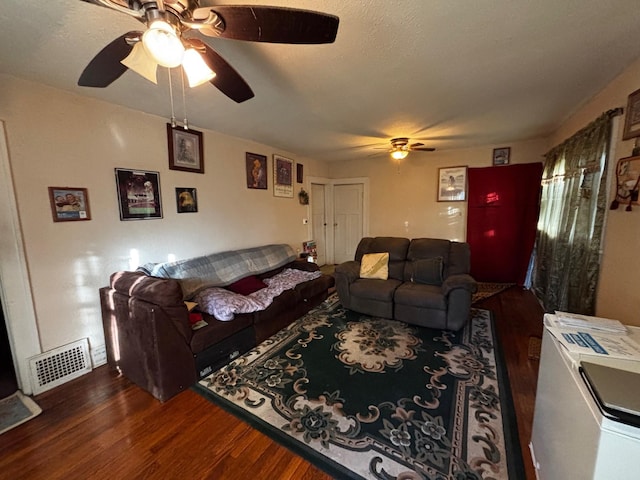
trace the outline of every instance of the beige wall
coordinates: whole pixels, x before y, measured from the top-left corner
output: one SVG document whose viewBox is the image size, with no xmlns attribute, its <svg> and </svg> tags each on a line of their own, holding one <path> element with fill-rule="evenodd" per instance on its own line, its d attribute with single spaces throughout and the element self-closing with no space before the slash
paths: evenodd
<svg viewBox="0 0 640 480">
<path fill-rule="evenodd" d="M 331 178 L 370 177 L 370 225 L 369 230 L 371 236 L 400 236 L 412 238 L 425 237 L 445 238 L 458 241 L 466 241 L 467 202 L 438 202 L 436 193 L 438 169 L 443 167 L 464 166 L 476 168 L 492 166 L 492 156 L 493 148 L 511 146 L 511 163 L 528 163 L 541 162 L 548 145 L 546 138 L 521 142 L 507 143 L 474 148 L 443 151 L 412 153 L 398 165 L 385 154 L 374 157 L 364 155 L 362 159 L 329 164 Z"/>
<path fill-rule="evenodd" d="M 640 206 L 635 206 L 632 212 L 626 212 L 622 206 L 615 210 L 608 210 L 607 226 L 605 232 L 602 265 L 597 298 L 596 315 L 618 319 L 627 324 L 640 325 L 640 295 L 638 291 L 640 283 L 640 213 Z M 553 145 L 558 144 L 589 123 L 605 111 L 618 107 L 626 107 L 628 95 L 640 88 L 640 59 L 628 68 L 604 89 L 567 120 L 556 132 L 553 139 Z M 619 125 L 614 142 L 615 154 L 610 171 L 614 167 L 617 159 L 631 155 L 634 140 L 622 141 L 622 133 L 625 117 L 618 117 Z M 611 194 L 608 202 L 613 200 L 615 189 L 615 177 L 611 174 L 610 181 Z"/>
<path fill-rule="evenodd" d="M 0 75 L 0 119 L 5 122 L 8 149 L 31 284 L 41 348 L 45 351 L 85 337 L 94 345 L 104 344 L 97 289 L 107 284 L 109 275 L 116 270 L 129 269 L 132 249 L 138 251 L 140 263 L 166 261 L 170 253 L 180 258 L 213 252 L 272 243 L 288 243 L 298 250 L 309 235 L 301 219 L 308 218 L 308 207 L 300 205 L 297 198 L 277 198 L 273 196 L 271 176 L 268 190 L 247 189 L 245 177 L 245 151 L 268 156 L 270 176 L 272 154 L 277 153 L 304 164 L 306 176 L 328 176 L 327 165 L 264 145 L 204 130 L 205 175 L 168 170 L 166 119 L 146 114 L 6 76 Z M 120 222 L 114 176 L 114 167 L 159 171 L 164 219 Z M 53 223 L 48 197 L 47 186 L 88 187 L 92 221 Z M 174 187 L 196 187 L 200 212 L 177 214 Z M 301 188 L 294 184 L 295 194 Z"/>
</svg>

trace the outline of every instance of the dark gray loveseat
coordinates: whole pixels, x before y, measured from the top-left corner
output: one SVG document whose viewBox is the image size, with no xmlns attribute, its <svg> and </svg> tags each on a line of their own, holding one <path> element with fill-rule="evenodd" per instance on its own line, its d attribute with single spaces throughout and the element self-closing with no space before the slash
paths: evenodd
<svg viewBox="0 0 640 480">
<path fill-rule="evenodd" d="M 343 307 L 368 315 L 392 319 L 431 328 L 458 330 L 464 326 L 469 317 L 472 295 L 478 286 L 470 274 L 470 250 L 468 244 L 441 239 L 422 238 L 414 239 L 391 237 L 365 237 L 359 242 L 354 260 L 338 265 L 335 270 L 335 279 L 337 292 Z M 389 252 L 388 279 L 360 278 L 360 266 L 364 254 Z"/>
</svg>

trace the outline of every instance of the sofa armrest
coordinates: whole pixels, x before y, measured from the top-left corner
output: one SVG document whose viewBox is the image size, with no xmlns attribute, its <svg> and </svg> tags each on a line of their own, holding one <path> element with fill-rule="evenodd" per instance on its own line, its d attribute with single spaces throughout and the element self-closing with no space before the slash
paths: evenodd
<svg viewBox="0 0 640 480">
<path fill-rule="evenodd" d="M 320 268 L 316 263 L 300 260 L 295 260 L 284 267 L 287 268 L 291 268 L 303 271 L 312 272 L 321 270 Z"/>
<path fill-rule="evenodd" d="M 463 289 L 467 291 L 471 294 L 475 293 L 477 290 L 477 283 L 474 278 L 467 274 L 456 274 L 450 276 L 446 278 L 442 285 L 442 290 L 444 295 L 447 296 L 454 290 Z"/>
</svg>

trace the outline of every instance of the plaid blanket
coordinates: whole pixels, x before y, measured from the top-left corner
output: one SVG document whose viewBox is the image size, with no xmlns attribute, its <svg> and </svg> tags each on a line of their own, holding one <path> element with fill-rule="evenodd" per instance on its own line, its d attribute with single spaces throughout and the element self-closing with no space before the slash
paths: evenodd
<svg viewBox="0 0 640 480">
<path fill-rule="evenodd" d="M 193 258 L 157 264 L 146 264 L 137 269 L 151 276 L 176 279 L 180 282 L 185 300 L 190 299 L 197 293 L 206 288 L 220 286 L 226 286 L 249 275 L 261 274 L 285 265 L 296 259 L 296 253 L 288 244 L 276 244 L 211 254 Z"/>
</svg>

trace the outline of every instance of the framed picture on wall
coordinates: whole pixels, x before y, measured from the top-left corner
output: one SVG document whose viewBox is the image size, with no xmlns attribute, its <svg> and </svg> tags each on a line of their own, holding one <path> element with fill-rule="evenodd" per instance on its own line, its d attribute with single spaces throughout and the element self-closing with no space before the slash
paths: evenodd
<svg viewBox="0 0 640 480">
<path fill-rule="evenodd" d="M 288 159 L 274 154 L 273 157 L 274 185 L 273 189 L 275 197 L 284 197 L 293 198 L 293 160 Z"/>
<path fill-rule="evenodd" d="M 54 222 L 77 221 L 91 220 L 88 196 L 88 192 L 86 188 L 57 187 L 48 187 L 49 197 Z"/>
<path fill-rule="evenodd" d="M 493 150 L 493 165 L 496 166 L 501 165 L 505 165 L 509 164 L 510 160 L 510 147 L 500 147 L 502 148 L 497 148 Z"/>
<path fill-rule="evenodd" d="M 438 177 L 438 194 L 437 201 L 440 202 L 466 201 L 467 171 L 466 165 L 461 167 L 451 167 L 439 168 Z"/>
<path fill-rule="evenodd" d="M 202 133 L 197 131 L 180 127 L 172 127 L 171 124 L 167 124 L 168 145 L 169 159 L 169 168 L 173 170 L 185 171 L 204 174 L 203 142 Z"/>
<path fill-rule="evenodd" d="M 626 140 L 640 136 L 640 89 L 630 94 L 628 98 L 623 135 L 623 140 Z"/>
<path fill-rule="evenodd" d="M 121 220 L 137 220 L 162 218 L 162 212 L 160 188 L 159 173 L 151 171 L 142 171 L 116 168 L 115 171 L 120 217 Z"/>
<path fill-rule="evenodd" d="M 267 157 L 265 156 L 248 152 L 246 154 L 246 168 L 247 188 L 256 189 L 267 189 Z"/>
<path fill-rule="evenodd" d="M 198 212 L 197 195 L 197 188 L 177 187 L 175 189 L 176 195 L 177 213 L 189 213 Z"/>
</svg>

